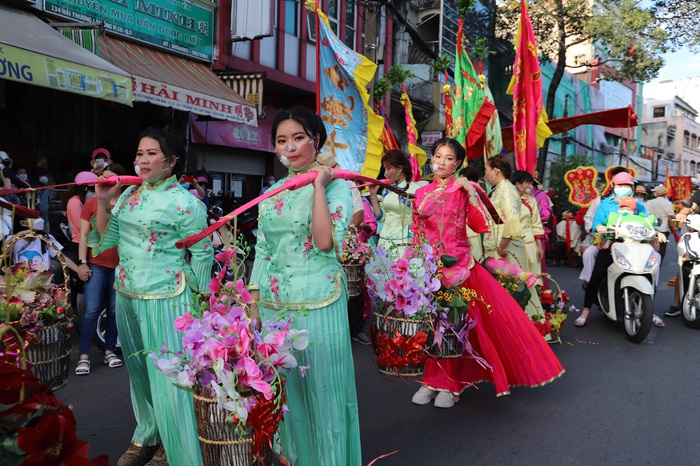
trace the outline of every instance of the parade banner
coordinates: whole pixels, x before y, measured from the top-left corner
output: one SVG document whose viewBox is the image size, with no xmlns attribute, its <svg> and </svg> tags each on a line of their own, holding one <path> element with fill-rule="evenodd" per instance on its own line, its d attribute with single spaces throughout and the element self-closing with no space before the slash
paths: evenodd
<svg viewBox="0 0 700 466">
<path fill-rule="evenodd" d="M 513 93 L 513 123 L 516 168 L 532 174 L 537 163 L 537 148 L 542 146 L 543 141 L 552 134 L 547 127 L 547 119 L 542 100 L 542 82 L 535 36 L 525 0 L 520 1 L 521 14 L 516 41 L 516 55 L 513 70 L 513 77 L 507 93 Z"/>
<path fill-rule="evenodd" d="M 383 145 L 381 139 L 384 121 L 369 107 L 369 97 L 366 87 L 375 74 L 376 64 L 346 46 L 333 32 L 324 13 L 307 3 L 308 7 L 318 15 L 318 24 L 317 51 L 319 59 L 318 66 L 318 112 L 327 130 L 328 138 L 321 152 L 332 155 L 342 168 L 370 176 L 378 175 L 381 165 L 381 158 L 383 154 Z"/>
<path fill-rule="evenodd" d="M 623 107 L 614 109 L 607 110 L 569 117 L 554 119 L 548 121 L 547 125 L 553 134 L 560 134 L 582 125 L 589 124 L 598 125 L 613 128 L 621 128 L 634 127 L 638 126 L 638 116 L 632 111 L 631 107 Z M 507 127 L 502 129 L 503 145 L 508 152 L 514 151 L 513 138 L 513 127 Z"/>
<path fill-rule="evenodd" d="M 465 44 L 466 40 L 463 35 L 463 28 L 464 18 L 459 18 L 456 51 L 454 87 L 452 115 L 453 122 L 450 136 L 458 141 L 466 148 L 468 159 L 478 159 L 483 155 L 484 139 L 486 128 L 497 107 L 487 98 L 484 89 L 486 78 L 482 75 L 478 75 Z"/>
<path fill-rule="evenodd" d="M 402 90 L 401 99 L 402 105 L 404 106 L 405 116 L 406 132 L 409 152 L 411 159 L 411 163 L 413 170 L 413 181 L 419 181 L 421 178 L 421 172 L 420 168 L 426 163 L 427 159 L 426 153 L 422 148 L 418 147 L 416 124 L 412 111 L 412 105 L 404 84 L 401 85 Z"/>
<path fill-rule="evenodd" d="M 105 71 L 11 46 L 3 43 L 0 49 L 0 78 L 44 87 L 112 101 L 127 105 L 132 107 L 132 83 L 130 77 Z"/>
<path fill-rule="evenodd" d="M 399 150 L 400 147 L 395 137 L 386 117 L 383 112 L 383 109 L 381 103 L 377 101 L 374 105 L 374 109 L 375 113 L 381 117 L 383 121 L 382 139 L 384 151 L 395 150 Z"/>
<path fill-rule="evenodd" d="M 50 13 L 81 22 L 104 22 L 106 31 L 134 40 L 138 40 L 170 51 L 179 53 L 208 62 L 212 62 L 214 14 L 215 3 L 198 0 L 113 0 L 104 2 L 80 0 L 44 0 L 45 10 Z"/>
<path fill-rule="evenodd" d="M 671 181 L 672 191 L 675 200 L 681 200 L 690 198 L 692 191 L 692 181 L 690 176 L 674 176 L 670 177 Z"/>
<path fill-rule="evenodd" d="M 666 166 L 665 171 L 665 180 L 664 184 L 668 191 L 667 196 L 670 199 L 674 199 L 674 194 L 673 187 L 671 183 L 671 178 L 669 168 L 670 167 Z"/>
<path fill-rule="evenodd" d="M 565 182 L 570 190 L 568 197 L 570 203 L 579 207 L 588 207 L 599 195 L 595 186 L 598 176 L 597 170 L 593 167 L 578 166 L 577 168 L 567 171 L 564 177 Z"/>
</svg>

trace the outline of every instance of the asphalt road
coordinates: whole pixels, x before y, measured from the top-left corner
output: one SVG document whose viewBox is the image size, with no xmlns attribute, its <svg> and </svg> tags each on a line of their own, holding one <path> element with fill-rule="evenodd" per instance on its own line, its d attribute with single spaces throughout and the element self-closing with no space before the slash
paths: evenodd
<svg viewBox="0 0 700 466">
<path fill-rule="evenodd" d="M 373 365 L 371 348 L 353 344 L 360 415 L 364 464 L 392 451 L 397 453 L 377 461 L 376 465 L 497 465 L 587 464 L 624 465 L 698 464 L 696 448 L 700 421 L 698 403 L 695 399 L 700 383 L 700 357 L 694 346 L 700 341 L 700 331 L 686 328 L 679 317 L 665 319 L 667 326 L 661 329 L 654 328 L 644 343 L 634 344 L 627 340 L 621 327 L 607 320 L 601 312 L 594 310 L 585 328 L 574 328 L 572 316 L 562 332 L 563 345 L 551 345 L 567 371 L 562 378 L 544 387 L 535 389 L 516 387 L 508 397 L 496 398 L 492 386 L 487 384 L 465 391 L 459 403 L 447 410 L 411 405 L 410 398 L 419 385 L 413 380 L 403 381 L 381 376 Z M 78 437 L 90 442 L 90 457 L 108 454 L 112 465 L 128 445 L 135 424 L 130 403 L 126 368 L 110 369 L 101 364 L 101 356 L 93 350 L 93 372 L 87 377 L 70 376 L 67 386 L 56 394 L 74 407 L 78 425 Z M 654 303 L 657 314 L 661 315 L 671 303 L 674 290 L 665 284 L 675 273 L 675 244 L 670 246 L 662 268 L 660 285 Z M 549 270 L 579 308 L 583 299 L 577 270 L 564 266 Z M 75 364 L 76 341 L 71 367 Z"/>
</svg>

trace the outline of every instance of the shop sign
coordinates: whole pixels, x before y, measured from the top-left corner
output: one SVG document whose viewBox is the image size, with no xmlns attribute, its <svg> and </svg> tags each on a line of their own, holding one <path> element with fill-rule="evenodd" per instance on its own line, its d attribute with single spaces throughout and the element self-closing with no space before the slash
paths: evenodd
<svg viewBox="0 0 700 466">
<path fill-rule="evenodd" d="M 197 121 L 196 117 L 191 116 L 191 132 L 192 142 L 196 144 L 207 144 L 240 148 L 255 150 L 273 153 L 275 149 L 271 142 L 271 127 L 261 125 L 254 127 L 238 123 L 223 121 Z"/>
<path fill-rule="evenodd" d="M 257 125 L 257 117 L 253 109 L 247 106 L 182 88 L 141 77 L 133 76 L 133 101 L 143 101 L 162 106 L 171 107 L 178 110 L 191 112 L 196 114 L 209 116 L 220 119 L 253 125 Z"/>
<path fill-rule="evenodd" d="M 442 137 L 442 131 L 425 131 L 421 133 L 421 142 L 423 146 L 431 146 L 438 140 Z"/>
<path fill-rule="evenodd" d="M 212 62 L 214 7 L 214 3 L 186 0 L 45 0 L 45 11 L 74 20 L 84 22 L 104 22 L 106 30 L 121 36 L 144 42 L 168 50 L 208 62 Z"/>
<path fill-rule="evenodd" d="M 114 101 L 131 106 L 131 85 L 129 77 L 116 74 L 18 48 L 5 44 L 0 45 L 0 78 L 79 94 L 91 97 Z"/>
</svg>

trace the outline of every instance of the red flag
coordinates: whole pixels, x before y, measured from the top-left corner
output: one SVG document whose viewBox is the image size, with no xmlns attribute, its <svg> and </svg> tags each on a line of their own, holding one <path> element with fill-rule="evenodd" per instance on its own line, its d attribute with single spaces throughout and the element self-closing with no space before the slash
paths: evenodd
<svg viewBox="0 0 700 466">
<path fill-rule="evenodd" d="M 539 64 L 536 40 L 525 0 L 520 0 L 521 14 L 514 69 L 513 108 L 515 157 L 517 169 L 533 173 L 537 160 L 537 128 L 539 120 L 543 117 L 541 69 Z"/>
</svg>

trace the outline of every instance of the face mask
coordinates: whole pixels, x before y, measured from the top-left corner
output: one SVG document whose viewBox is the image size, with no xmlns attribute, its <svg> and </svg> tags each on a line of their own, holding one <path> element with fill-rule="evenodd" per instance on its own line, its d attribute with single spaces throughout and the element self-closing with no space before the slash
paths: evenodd
<svg viewBox="0 0 700 466">
<path fill-rule="evenodd" d="M 137 176 L 140 176 L 141 174 L 141 169 L 140 165 L 136 162 L 134 162 L 134 169 Z M 169 169 L 171 167 L 166 167 L 160 172 L 162 173 Z M 168 159 L 165 158 L 160 161 L 164 161 Z"/>
<path fill-rule="evenodd" d="M 85 196 L 86 200 L 91 198 L 96 197 L 96 193 L 91 191 L 88 191 Z"/>
<path fill-rule="evenodd" d="M 27 174 L 23 173 L 17 175 L 19 179 L 23 180 L 21 181 L 26 181 L 28 177 Z"/>
<path fill-rule="evenodd" d="M 39 180 L 40 184 L 45 185 L 49 182 L 48 177 L 44 176 L 43 176 L 39 178 Z"/>
<path fill-rule="evenodd" d="M 98 159 L 96 160 L 95 161 L 93 167 L 96 170 L 103 170 L 106 166 L 107 165 L 105 161 L 102 159 Z"/>
<path fill-rule="evenodd" d="M 4 170 L 6 167 L 6 165 L 4 163 L 0 163 L 0 170 Z"/>
<path fill-rule="evenodd" d="M 188 182 L 183 182 L 185 183 L 181 183 L 181 186 L 185 189 L 189 189 L 190 185 L 190 183 Z"/>
<path fill-rule="evenodd" d="M 619 197 L 619 198 L 632 196 L 633 192 L 632 188 L 626 187 L 616 187 L 615 189 L 614 187 L 614 192 L 615 196 Z"/>
</svg>

